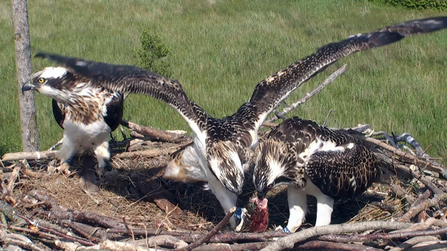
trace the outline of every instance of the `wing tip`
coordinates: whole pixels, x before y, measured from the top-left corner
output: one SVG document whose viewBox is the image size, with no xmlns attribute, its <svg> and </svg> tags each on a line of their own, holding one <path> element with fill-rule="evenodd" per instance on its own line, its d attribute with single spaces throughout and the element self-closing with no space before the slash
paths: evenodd
<svg viewBox="0 0 447 251">
<path fill-rule="evenodd" d="M 48 58 L 50 54 L 43 52 L 37 52 L 34 57 L 37 58 Z"/>
<path fill-rule="evenodd" d="M 415 22 L 417 26 L 418 24 L 422 25 L 420 33 L 428 33 L 440 30 L 446 28 L 447 28 L 447 16 L 437 16 L 439 17 L 434 17 L 416 20 L 413 22 Z M 420 32 L 415 32 L 416 34 Z"/>
<path fill-rule="evenodd" d="M 36 58 L 40 58 L 54 61 L 58 61 L 58 59 L 62 56 L 55 54 L 53 54 L 45 52 L 38 52 L 33 56 Z"/>
</svg>

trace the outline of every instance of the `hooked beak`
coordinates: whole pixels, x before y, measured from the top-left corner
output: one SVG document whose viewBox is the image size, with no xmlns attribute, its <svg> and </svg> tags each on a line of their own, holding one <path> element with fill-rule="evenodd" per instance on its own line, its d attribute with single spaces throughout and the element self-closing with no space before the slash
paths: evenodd
<svg viewBox="0 0 447 251">
<path fill-rule="evenodd" d="M 268 206 L 268 200 L 269 199 L 265 198 L 264 194 L 262 194 L 258 193 L 258 195 L 250 200 L 251 202 L 256 204 L 259 208 L 267 208 Z"/>
<path fill-rule="evenodd" d="M 22 95 L 25 91 L 32 90 L 36 89 L 36 86 L 35 85 L 30 82 L 32 81 L 29 81 L 25 83 L 22 87 Z"/>
<path fill-rule="evenodd" d="M 266 193 L 267 194 L 265 191 L 261 192 L 258 191 L 257 193 L 257 197 L 260 201 L 261 200 L 266 197 Z"/>
</svg>

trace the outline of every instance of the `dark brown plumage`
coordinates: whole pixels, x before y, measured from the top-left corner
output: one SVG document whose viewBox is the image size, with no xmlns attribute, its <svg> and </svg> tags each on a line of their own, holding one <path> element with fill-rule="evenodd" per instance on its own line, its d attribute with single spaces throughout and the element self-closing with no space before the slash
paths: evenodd
<svg viewBox="0 0 447 251">
<path fill-rule="evenodd" d="M 382 163 L 374 153 L 375 149 L 362 140 L 363 135 L 355 131 L 341 129 L 333 130 L 309 120 L 304 120 L 296 117 L 285 120 L 268 134 L 267 139 L 260 144 L 260 153 L 257 159 L 253 175 L 253 180 L 256 188 L 261 197 L 277 184 L 286 184 L 294 188 L 288 191 L 290 197 L 297 193 L 312 195 L 317 197 L 317 202 L 321 197 L 328 201 L 327 205 L 332 208 L 333 199 L 354 197 L 364 192 L 380 174 Z M 298 221 L 290 221 L 287 228 L 291 231 L 296 231 L 304 217 Z M 325 222 L 330 222 L 330 215 L 322 215 L 326 218 Z M 293 208 L 293 204 L 289 202 L 289 208 Z"/>
</svg>

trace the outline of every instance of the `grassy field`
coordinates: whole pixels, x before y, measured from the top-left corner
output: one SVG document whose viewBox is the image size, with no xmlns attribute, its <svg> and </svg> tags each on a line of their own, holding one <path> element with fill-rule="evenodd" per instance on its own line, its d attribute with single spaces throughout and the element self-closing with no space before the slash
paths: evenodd
<svg viewBox="0 0 447 251">
<path fill-rule="evenodd" d="M 31 36 L 33 53 L 44 51 L 111 63 L 137 65 L 138 59 L 133 52 L 140 47 L 139 37 L 143 29 L 147 28 L 160 35 L 171 50 L 171 55 L 168 59 L 173 69 L 173 77 L 180 81 L 190 98 L 217 118 L 233 114 L 241 104 L 249 99 L 256 84 L 263 79 L 297 60 L 314 52 L 316 48 L 331 42 L 338 41 L 351 35 L 414 19 L 447 14 L 433 10 L 419 11 L 395 7 L 375 5 L 366 1 L 306 0 L 205 1 L 83 0 L 34 0 L 28 2 Z M 447 157 L 447 88 L 445 83 L 447 78 L 447 30 L 432 34 L 412 37 L 390 46 L 356 54 L 344 59 L 304 85 L 293 94 L 289 102 L 302 96 L 344 63 L 348 64 L 347 71 L 330 86 L 291 114 L 296 115 L 322 123 L 330 109 L 336 110 L 329 118 L 328 125 L 332 127 L 346 127 L 368 122 L 377 131 L 400 133 L 409 132 L 425 147 L 432 156 Z M 0 153 L 21 150 L 18 106 L 14 59 L 14 45 L 10 1 L 0 1 L 0 85 L 2 92 L 0 118 Z M 187 125 L 179 115 L 167 105 L 144 96 L 133 95 L 127 99 L 124 119 L 163 129 L 188 129 Z M 49 98 L 37 94 L 38 120 L 42 149 L 46 149 L 61 138 L 63 132 L 53 120 Z M 34 72 L 52 64 L 40 59 L 33 59 Z"/>
</svg>

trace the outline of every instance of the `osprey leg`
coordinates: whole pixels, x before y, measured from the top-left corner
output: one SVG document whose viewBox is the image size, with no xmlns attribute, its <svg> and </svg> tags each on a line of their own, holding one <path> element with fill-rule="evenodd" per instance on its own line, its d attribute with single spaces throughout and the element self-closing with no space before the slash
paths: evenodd
<svg viewBox="0 0 447 251">
<path fill-rule="evenodd" d="M 213 193 L 217 198 L 224 210 L 225 214 L 227 214 L 231 208 L 236 207 L 237 195 L 231 192 L 222 185 L 218 180 L 213 177 L 211 181 L 209 181 L 207 185 L 208 187 Z M 229 221 L 232 228 L 234 230 L 237 226 L 236 219 L 235 217 L 231 217 Z"/>
<path fill-rule="evenodd" d="M 289 213 L 290 213 L 286 229 L 290 232 L 295 232 L 301 225 L 304 222 L 307 211 L 307 198 L 306 194 L 302 189 L 298 189 L 293 186 L 295 185 L 289 185 L 288 188 L 287 198 L 288 196 Z"/>
</svg>

